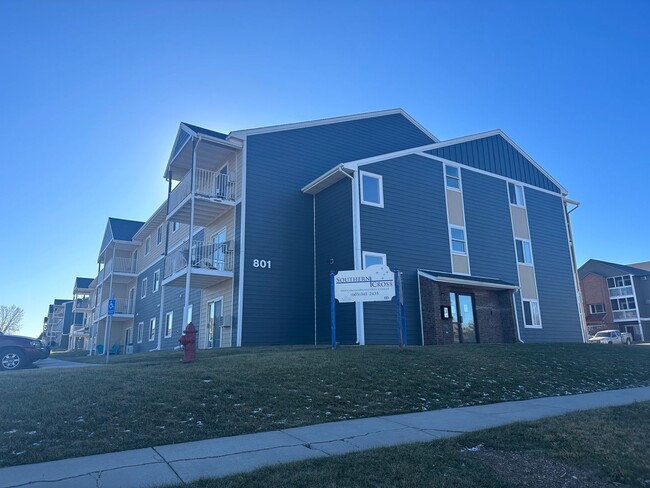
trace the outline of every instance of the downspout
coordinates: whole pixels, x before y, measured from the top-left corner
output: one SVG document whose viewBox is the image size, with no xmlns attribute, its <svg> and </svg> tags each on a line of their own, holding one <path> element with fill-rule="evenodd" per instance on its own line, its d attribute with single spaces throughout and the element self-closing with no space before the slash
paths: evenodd
<svg viewBox="0 0 650 488">
<path fill-rule="evenodd" d="M 518 342 L 523 343 L 521 344 L 525 343 L 522 339 L 521 337 L 518 318 L 516 311 L 516 306 L 515 297 L 516 289 L 515 289 L 511 291 L 511 305 L 516 332 Z"/>
<path fill-rule="evenodd" d="M 160 304 L 161 311 L 160 312 L 160 321 L 161 325 L 158 340 L 157 350 L 162 350 L 162 335 L 164 311 L 165 286 L 162 284 L 165 278 L 167 258 L 169 243 L 169 222 L 167 219 L 167 215 L 169 215 L 169 196 L 172 190 L 172 177 L 171 179 L 172 172 L 170 171 L 168 175 L 168 197 L 166 203 L 166 214 L 165 218 L 166 222 L 165 243 L 163 257 L 162 274 L 160 284 L 161 289 Z M 173 334 L 173 324 L 172 326 L 172 336 Z M 182 325 L 181 327 L 181 334 L 182 332 Z"/>
<path fill-rule="evenodd" d="M 182 326 L 182 331 L 189 322 L 188 321 L 190 285 L 191 273 L 192 257 L 193 235 L 193 230 L 195 207 L 195 187 L 196 165 L 196 153 L 198 145 L 201 139 L 192 137 L 192 164 L 190 185 L 191 199 L 191 205 L 189 229 L 188 250 L 188 255 L 186 271 L 185 297 L 184 302 L 184 313 L 183 311 L 184 322 Z"/>
<path fill-rule="evenodd" d="M 565 220 L 567 228 L 567 233 L 569 241 L 569 246 L 571 258 L 573 275 L 580 321 L 583 343 L 586 343 L 588 338 L 586 319 L 584 312 L 584 305 L 581 291 L 576 258 L 575 253 L 572 231 L 569 214 L 578 208 L 579 202 L 562 197 L 565 211 Z M 568 210 L 568 204 L 574 205 L 574 209 Z"/>
<path fill-rule="evenodd" d="M 353 247 L 354 263 L 355 269 L 361 269 L 362 265 L 361 235 L 360 226 L 360 207 L 359 184 L 359 173 L 357 169 L 352 178 L 353 236 Z M 358 345 L 365 345 L 365 338 L 364 317 L 363 302 L 355 302 L 355 315 L 357 338 Z"/>
</svg>

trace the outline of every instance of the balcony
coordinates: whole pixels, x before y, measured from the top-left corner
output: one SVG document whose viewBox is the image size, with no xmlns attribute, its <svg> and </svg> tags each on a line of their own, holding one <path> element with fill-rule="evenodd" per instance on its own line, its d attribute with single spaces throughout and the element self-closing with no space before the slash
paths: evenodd
<svg viewBox="0 0 650 488">
<path fill-rule="evenodd" d="M 78 313 L 89 312 L 92 308 L 90 298 L 78 298 L 73 301 L 73 310 L 72 308 L 73 313 Z"/>
<path fill-rule="evenodd" d="M 236 177 L 231 173 L 220 173 L 200 168 L 197 168 L 194 188 L 195 202 L 194 225 L 205 226 L 218 217 L 234 207 L 236 195 Z M 176 186 L 169 196 L 169 212 L 166 219 L 186 224 L 190 224 L 191 206 L 191 172 L 190 170 Z"/>
<path fill-rule="evenodd" d="M 111 273 L 113 274 L 113 280 L 122 283 L 127 282 L 136 277 L 136 264 L 132 257 L 116 257 L 108 261 L 107 261 L 105 265 L 100 271 L 98 277 L 98 282 L 101 282 L 110 277 Z"/>
<path fill-rule="evenodd" d="M 115 311 L 113 316 L 116 318 L 132 318 L 134 313 L 134 303 L 130 302 L 128 298 L 115 298 Z M 99 317 L 103 317 L 107 315 L 108 309 L 108 299 L 103 301 L 100 308 Z"/>
<path fill-rule="evenodd" d="M 216 244 L 193 241 L 191 256 L 190 283 L 191 288 L 207 288 L 215 285 L 225 280 L 233 278 L 234 260 L 234 252 L 231 248 L 230 242 Z M 165 260 L 165 270 L 163 285 L 168 286 L 183 287 L 185 284 L 188 261 L 190 254 L 187 240 L 181 247 L 168 255 Z"/>
</svg>

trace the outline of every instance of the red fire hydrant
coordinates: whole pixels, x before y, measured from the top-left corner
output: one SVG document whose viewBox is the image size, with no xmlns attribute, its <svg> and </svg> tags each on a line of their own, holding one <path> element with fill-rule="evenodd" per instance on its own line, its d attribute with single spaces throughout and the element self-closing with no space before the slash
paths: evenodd
<svg viewBox="0 0 650 488">
<path fill-rule="evenodd" d="M 191 363 L 195 362 L 196 358 L 196 335 L 197 331 L 195 327 L 191 321 L 187 326 L 183 334 L 179 339 L 179 343 L 183 346 L 184 356 L 182 362 L 185 363 Z"/>
</svg>

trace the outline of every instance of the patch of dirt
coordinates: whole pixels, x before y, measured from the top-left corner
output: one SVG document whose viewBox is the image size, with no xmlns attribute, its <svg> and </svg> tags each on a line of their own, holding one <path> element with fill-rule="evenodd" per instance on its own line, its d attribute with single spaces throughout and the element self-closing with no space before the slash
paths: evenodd
<svg viewBox="0 0 650 488">
<path fill-rule="evenodd" d="M 524 453 L 502 451 L 486 449 L 468 450 L 467 455 L 477 457 L 492 468 L 503 481 L 519 487 L 540 488 L 581 488 L 585 487 L 598 488 L 626 487 L 627 485 L 605 481 L 592 472 L 568 465 L 560 461 L 547 458 L 541 453 L 528 452 Z"/>
</svg>

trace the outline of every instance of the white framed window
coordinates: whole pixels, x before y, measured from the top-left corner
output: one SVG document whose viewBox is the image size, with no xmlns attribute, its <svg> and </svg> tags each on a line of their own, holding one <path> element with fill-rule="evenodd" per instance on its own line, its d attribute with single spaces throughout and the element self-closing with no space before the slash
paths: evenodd
<svg viewBox="0 0 650 488">
<path fill-rule="evenodd" d="M 363 251 L 362 254 L 363 270 L 370 266 L 375 265 L 386 265 L 386 254 L 377 253 L 371 252 L 367 252 Z"/>
<path fill-rule="evenodd" d="M 155 317 L 150 319 L 149 332 L 149 341 L 153 341 L 155 339 L 156 329 L 156 319 Z"/>
<path fill-rule="evenodd" d="M 523 186 L 521 185 L 509 182 L 508 185 L 509 198 L 510 204 L 522 207 L 525 207 L 524 192 Z"/>
<path fill-rule="evenodd" d="M 459 254 L 467 254 L 466 238 L 465 233 L 465 229 L 462 227 L 454 226 L 450 226 L 450 235 L 451 247 L 452 253 Z"/>
<path fill-rule="evenodd" d="M 533 264 L 532 258 L 532 254 L 530 241 L 519 239 L 515 239 L 516 245 L 517 262 L 524 264 Z"/>
<path fill-rule="evenodd" d="M 524 323 L 525 327 L 534 328 L 542 328 L 540 309 L 539 308 L 539 304 L 537 300 L 523 300 L 524 318 Z"/>
<path fill-rule="evenodd" d="M 460 176 L 460 171 L 458 167 L 454 166 L 445 165 L 445 175 L 446 187 L 451 189 L 461 191 Z"/>
<path fill-rule="evenodd" d="M 166 313 L 165 320 L 165 338 L 169 338 L 172 336 L 173 324 L 173 311 L 171 311 Z"/>
<path fill-rule="evenodd" d="M 156 270 L 153 275 L 153 292 L 157 292 L 159 288 L 160 282 L 160 270 Z"/>
<path fill-rule="evenodd" d="M 138 323 L 137 334 L 137 341 L 138 343 L 142 343 L 143 339 L 144 329 L 144 322 L 140 322 Z"/>
<path fill-rule="evenodd" d="M 190 303 L 188 306 L 188 311 L 187 313 L 188 317 L 187 324 L 185 324 L 183 325 L 183 329 L 188 324 L 193 321 L 193 304 Z"/>
<path fill-rule="evenodd" d="M 158 227 L 156 237 L 156 245 L 159 246 L 163 241 L 163 236 L 164 232 L 163 228 L 163 224 L 162 224 Z"/>
<path fill-rule="evenodd" d="M 175 221 L 172 224 L 172 233 L 175 233 L 180 227 L 180 223 Z"/>
<path fill-rule="evenodd" d="M 636 303 L 634 297 L 627 297 L 625 298 L 615 298 L 611 299 L 611 304 L 613 312 L 613 319 L 616 321 L 620 320 L 624 320 L 637 319 L 638 317 Z"/>
<path fill-rule="evenodd" d="M 145 256 L 149 254 L 150 250 L 150 236 L 148 236 L 145 240 L 144 248 L 144 252 Z"/>
<path fill-rule="evenodd" d="M 383 207 L 384 206 L 383 197 L 383 180 L 382 176 L 362 171 L 360 171 L 361 199 L 361 203 L 372 206 Z"/>
<path fill-rule="evenodd" d="M 605 305 L 601 303 L 599 304 L 590 304 L 589 306 L 590 314 L 603 313 L 605 312 L 604 306 Z"/>
<path fill-rule="evenodd" d="M 145 277 L 142 281 L 141 284 L 141 298 L 145 298 L 147 294 L 148 278 Z"/>
</svg>

